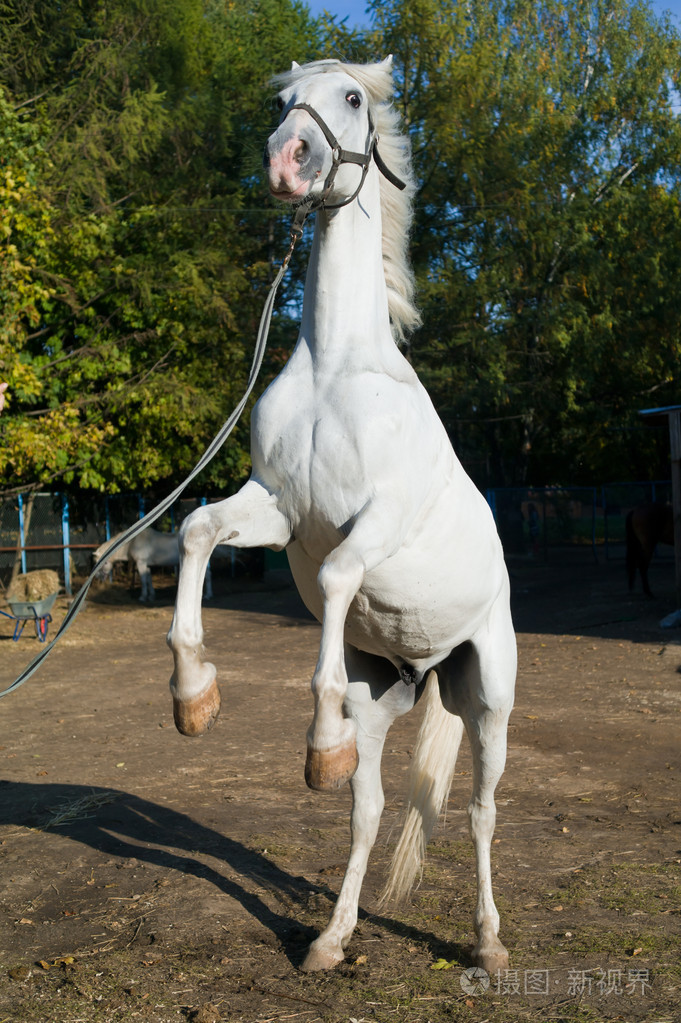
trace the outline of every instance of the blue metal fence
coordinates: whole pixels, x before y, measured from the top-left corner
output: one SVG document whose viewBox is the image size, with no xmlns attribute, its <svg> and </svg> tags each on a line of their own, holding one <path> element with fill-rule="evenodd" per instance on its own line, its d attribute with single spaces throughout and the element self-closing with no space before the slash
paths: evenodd
<svg viewBox="0 0 681 1023">
<path fill-rule="evenodd" d="M 647 501 L 671 502 L 671 481 L 653 481 L 649 482 L 615 483 L 594 487 L 496 488 L 487 492 L 487 499 L 493 512 L 507 556 L 525 555 L 550 559 L 551 551 L 557 548 L 590 546 L 594 559 L 624 558 L 626 516 L 633 507 Z"/>
<path fill-rule="evenodd" d="M 508 558 L 522 556 L 550 561 L 557 551 L 589 547 L 595 560 L 624 558 L 625 521 L 628 510 L 645 500 L 671 501 L 671 485 L 668 480 L 642 483 L 620 483 L 591 487 L 494 488 L 486 493 Z M 62 577 L 66 593 L 71 594 L 73 576 L 85 576 L 89 572 L 92 551 L 154 507 L 154 500 L 141 494 L 103 495 L 84 492 L 67 494 L 56 492 L 22 496 L 0 503 L 0 584 L 7 584 L 18 559 L 22 573 L 39 568 L 57 569 Z M 212 500 L 204 496 L 181 498 L 155 528 L 174 532 L 193 509 Z"/>
<path fill-rule="evenodd" d="M 154 502 L 143 495 L 66 494 L 57 492 L 22 495 L 0 504 L 0 583 L 6 584 L 18 559 L 21 573 L 40 568 L 57 569 L 63 579 L 65 593 L 71 595 L 73 575 L 86 575 L 89 571 L 92 552 L 102 543 L 127 527 L 153 507 Z M 155 528 L 172 532 L 178 528 L 183 518 L 199 505 L 208 502 L 206 497 L 181 499 Z"/>
</svg>

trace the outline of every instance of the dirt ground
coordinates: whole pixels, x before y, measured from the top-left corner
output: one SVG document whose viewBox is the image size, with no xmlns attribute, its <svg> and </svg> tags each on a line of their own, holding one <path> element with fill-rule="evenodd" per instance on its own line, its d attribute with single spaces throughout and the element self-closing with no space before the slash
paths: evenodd
<svg viewBox="0 0 681 1023">
<path fill-rule="evenodd" d="M 141 607 L 122 584 L 98 591 L 37 676 L 0 703 L 0 856 L 3 884 L 0 900 L 0 1020 L 71 1023 L 222 1021 L 322 1023 L 560 1020 L 677 1021 L 681 999 L 681 630 L 662 630 L 657 622 L 675 606 L 671 562 L 653 566 L 654 601 L 626 593 L 622 561 L 594 563 L 588 549 L 580 560 L 511 563 L 521 668 L 506 772 L 500 785 L 492 871 L 503 936 L 512 966 L 480 992 L 464 975 L 473 938 L 474 871 L 465 810 L 471 779 L 467 748 L 462 752 L 446 816 L 431 845 L 422 883 L 406 904 L 381 914 L 374 906 L 398 830 L 418 709 L 390 731 L 383 761 L 387 806 L 361 900 L 360 922 L 343 965 L 328 975 L 303 975 L 298 968 L 310 940 L 326 921 L 340 884 L 348 847 L 349 791 L 320 796 L 306 789 L 303 777 L 305 733 L 311 714 L 310 682 L 320 632 L 283 576 L 264 583 L 223 584 L 205 611 L 206 647 L 220 674 L 223 712 L 211 734 L 194 740 L 175 733 L 167 684 L 172 664 L 165 643 L 174 594 L 173 577 L 159 577 L 156 606 Z M 0 627 L 2 682 L 7 684 L 40 647 L 29 631 L 15 644 L 9 623 Z M 55 609 L 51 635 L 66 607 L 63 598 Z"/>
</svg>

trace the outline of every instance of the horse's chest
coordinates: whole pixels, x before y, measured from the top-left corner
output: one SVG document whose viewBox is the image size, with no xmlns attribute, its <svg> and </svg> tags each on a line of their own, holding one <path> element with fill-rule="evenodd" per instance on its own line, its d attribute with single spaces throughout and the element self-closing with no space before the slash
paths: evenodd
<svg viewBox="0 0 681 1023">
<path fill-rule="evenodd" d="M 286 501 L 294 503 L 298 511 L 342 520 L 356 511 L 366 499 L 367 480 L 370 469 L 362 442 L 361 430 L 356 429 L 343 401 L 336 397 L 330 399 L 308 394 L 303 387 L 296 394 L 287 388 L 270 396 L 264 406 L 259 409 L 252 436 L 254 461 L 267 482 L 274 485 Z"/>
</svg>

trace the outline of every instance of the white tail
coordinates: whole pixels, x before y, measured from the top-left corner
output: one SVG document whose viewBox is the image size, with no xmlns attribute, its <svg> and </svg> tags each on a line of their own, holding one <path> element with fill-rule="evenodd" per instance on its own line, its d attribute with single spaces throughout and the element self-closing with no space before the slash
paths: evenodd
<svg viewBox="0 0 681 1023">
<path fill-rule="evenodd" d="M 379 900 L 379 905 L 404 898 L 411 889 L 425 857 L 426 847 L 439 814 L 448 797 L 463 729 L 461 718 L 448 712 L 442 705 L 436 674 L 432 672 L 427 682 L 424 696 L 425 710 L 409 771 L 409 789 L 407 813 L 402 832 L 393 856 L 388 879 Z"/>
</svg>

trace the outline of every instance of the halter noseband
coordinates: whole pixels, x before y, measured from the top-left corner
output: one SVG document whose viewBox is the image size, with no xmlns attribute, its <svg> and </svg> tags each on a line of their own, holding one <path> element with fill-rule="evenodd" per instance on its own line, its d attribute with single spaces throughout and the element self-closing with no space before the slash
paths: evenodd
<svg viewBox="0 0 681 1023">
<path fill-rule="evenodd" d="M 321 116 L 314 108 L 305 103 L 299 103 L 291 106 L 286 115 L 295 109 L 303 110 L 311 116 L 321 130 L 332 151 L 332 165 L 320 195 L 307 198 L 301 204 L 294 220 L 294 232 L 299 227 L 300 231 L 308 213 L 321 208 L 328 210 L 338 209 L 351 203 L 359 194 L 364 184 L 372 158 L 380 171 L 388 181 L 400 190 L 405 188 L 406 184 L 387 168 L 377 149 L 379 138 L 374 126 L 370 111 L 368 115 L 369 139 L 365 153 L 359 153 L 343 149 L 333 133 Z M 328 204 L 327 199 L 331 191 L 339 167 L 345 163 L 353 164 L 362 167 L 362 175 L 358 186 L 351 196 L 337 203 Z"/>
</svg>

